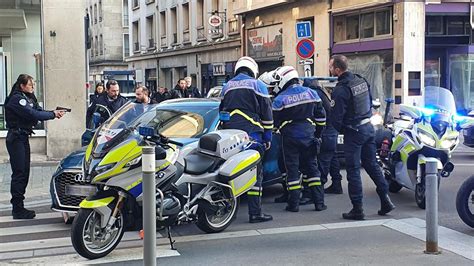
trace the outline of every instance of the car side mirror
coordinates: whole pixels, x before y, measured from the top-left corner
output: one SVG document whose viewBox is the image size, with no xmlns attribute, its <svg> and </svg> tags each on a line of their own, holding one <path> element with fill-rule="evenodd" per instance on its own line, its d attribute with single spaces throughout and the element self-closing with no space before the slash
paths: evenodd
<svg viewBox="0 0 474 266">
<path fill-rule="evenodd" d="M 222 111 L 219 113 L 219 117 L 220 121 L 225 122 L 230 120 L 230 113 L 228 112 Z"/>
<path fill-rule="evenodd" d="M 155 160 L 162 160 L 166 159 L 167 155 L 167 153 L 165 149 L 160 146 L 155 146 Z"/>
</svg>

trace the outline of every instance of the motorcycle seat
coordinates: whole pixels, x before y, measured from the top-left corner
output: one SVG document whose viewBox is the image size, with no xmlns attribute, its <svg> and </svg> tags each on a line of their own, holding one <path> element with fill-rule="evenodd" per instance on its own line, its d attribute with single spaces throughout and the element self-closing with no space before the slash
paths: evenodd
<svg viewBox="0 0 474 266">
<path fill-rule="evenodd" d="M 202 153 L 196 152 L 197 153 L 192 153 L 188 155 L 184 158 L 185 163 L 185 167 L 184 172 L 190 174 L 196 175 L 200 175 L 210 171 L 215 168 L 215 167 L 222 159 L 217 157 L 206 155 Z"/>
</svg>

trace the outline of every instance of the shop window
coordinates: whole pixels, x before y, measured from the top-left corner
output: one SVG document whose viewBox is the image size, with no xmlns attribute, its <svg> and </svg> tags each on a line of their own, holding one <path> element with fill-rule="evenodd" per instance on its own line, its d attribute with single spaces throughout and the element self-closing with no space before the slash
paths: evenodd
<svg viewBox="0 0 474 266">
<path fill-rule="evenodd" d="M 0 36 L 0 130 L 5 130 L 6 126 L 4 114 L 4 107 L 5 99 L 11 91 L 13 85 L 20 74 L 27 74 L 33 77 L 35 89 L 34 92 L 40 106 L 45 107 L 43 82 L 42 78 L 43 72 L 42 41 L 41 18 L 41 1 L 5 1 L 14 3 L 10 8 L 24 11 L 24 19 L 23 23 L 4 24 L 0 25 L 2 32 Z M 40 123 L 34 127 L 35 130 L 40 129 L 44 129 L 44 123 Z"/>
<path fill-rule="evenodd" d="M 346 40 L 358 39 L 359 37 L 359 15 L 355 15 L 357 16 L 350 16 L 346 17 Z"/>
<path fill-rule="evenodd" d="M 370 39 L 379 36 L 392 35 L 392 10 L 385 8 L 383 9 L 377 10 L 360 14 L 354 14 L 335 16 L 333 19 L 333 24 L 334 42 L 339 42 L 349 40 L 355 40 Z"/>
<path fill-rule="evenodd" d="M 361 28 L 360 32 L 361 38 L 370 38 L 374 36 L 374 13 L 368 13 L 366 14 L 362 14 L 361 17 Z"/>
<path fill-rule="evenodd" d="M 470 54 L 457 54 L 450 56 L 450 66 L 449 70 L 450 74 L 450 88 L 453 93 L 456 103 L 456 107 L 459 114 L 465 114 L 474 109 L 474 55 Z"/>
<path fill-rule="evenodd" d="M 380 11 L 376 12 L 376 35 L 383 35 L 390 34 L 391 32 L 391 14 L 390 10 L 383 10 L 385 11 Z"/>
<path fill-rule="evenodd" d="M 427 30 L 426 28 L 427 34 L 428 35 L 442 35 L 444 34 L 443 25 L 443 16 L 428 16 L 426 20 L 426 24 Z"/>
<path fill-rule="evenodd" d="M 447 35 L 464 35 L 466 34 L 465 29 L 465 24 L 468 22 L 463 18 L 465 17 L 453 16 L 449 16 L 451 17 L 447 17 Z M 467 31 L 467 35 L 469 34 Z"/>
</svg>

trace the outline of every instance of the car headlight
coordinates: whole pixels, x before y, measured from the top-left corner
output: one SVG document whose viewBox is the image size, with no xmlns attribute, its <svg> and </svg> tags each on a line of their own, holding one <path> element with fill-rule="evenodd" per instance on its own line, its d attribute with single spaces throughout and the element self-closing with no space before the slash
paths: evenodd
<svg viewBox="0 0 474 266">
<path fill-rule="evenodd" d="M 111 163 L 109 164 L 104 165 L 100 166 L 97 166 L 95 170 L 96 173 L 99 174 L 100 174 L 111 169 L 115 166 L 116 163 Z"/>
<path fill-rule="evenodd" d="M 370 121 L 373 126 L 382 125 L 383 123 L 383 119 L 381 115 L 380 114 L 377 114 L 373 115 L 370 119 Z"/>
<path fill-rule="evenodd" d="M 436 142 L 434 138 L 435 137 L 433 137 L 427 133 L 423 132 L 424 131 L 419 131 L 418 134 L 421 141 L 422 142 L 427 145 L 433 147 L 435 147 Z"/>
<path fill-rule="evenodd" d="M 441 147 L 444 149 L 451 149 L 455 144 L 456 146 L 456 143 L 458 139 L 456 136 L 455 138 L 451 138 L 447 139 L 441 141 Z"/>
</svg>

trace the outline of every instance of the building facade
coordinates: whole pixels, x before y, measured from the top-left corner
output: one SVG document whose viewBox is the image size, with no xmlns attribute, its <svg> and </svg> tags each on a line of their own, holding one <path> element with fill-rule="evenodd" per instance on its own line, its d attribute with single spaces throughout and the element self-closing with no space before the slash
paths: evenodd
<svg viewBox="0 0 474 266">
<path fill-rule="evenodd" d="M 72 0 L 63 1 L 45 0 L 6 0 L 0 2 L 0 142 L 4 143 L 7 131 L 4 119 L 4 102 L 18 76 L 23 73 L 33 76 L 36 84 L 35 93 L 41 106 L 50 110 L 60 106 L 71 108 L 72 112 L 67 114 L 60 120 L 43 123 L 36 126 L 30 144 L 32 153 L 46 155 L 50 158 L 61 158 L 70 152 L 80 147 L 80 137 L 85 127 L 86 92 L 85 87 L 86 76 L 85 72 L 84 25 L 84 10 L 81 2 Z M 0 145 L 0 157 L 7 157 L 6 145 Z"/>
<path fill-rule="evenodd" d="M 90 49 L 88 50 L 89 68 L 89 81 L 91 85 L 90 93 L 93 93 L 93 89 L 95 84 L 111 79 L 116 79 L 119 83 L 122 93 L 133 93 L 133 72 L 128 70 L 128 65 L 124 61 L 124 57 L 129 54 L 130 45 L 129 44 L 129 37 L 128 0 L 88 0 L 84 2 L 85 11 L 89 17 L 89 31 Z"/>
<path fill-rule="evenodd" d="M 180 78 L 191 76 L 194 84 L 204 93 L 211 87 L 221 85 L 232 76 L 235 63 L 241 55 L 240 48 L 240 34 L 239 19 L 233 16 L 231 8 L 228 4 L 229 0 L 129 0 L 130 23 L 130 43 L 134 45 L 127 60 L 130 69 L 135 69 L 135 78 L 137 83 L 142 83 L 153 89 L 160 86 L 172 89 Z"/>
</svg>

